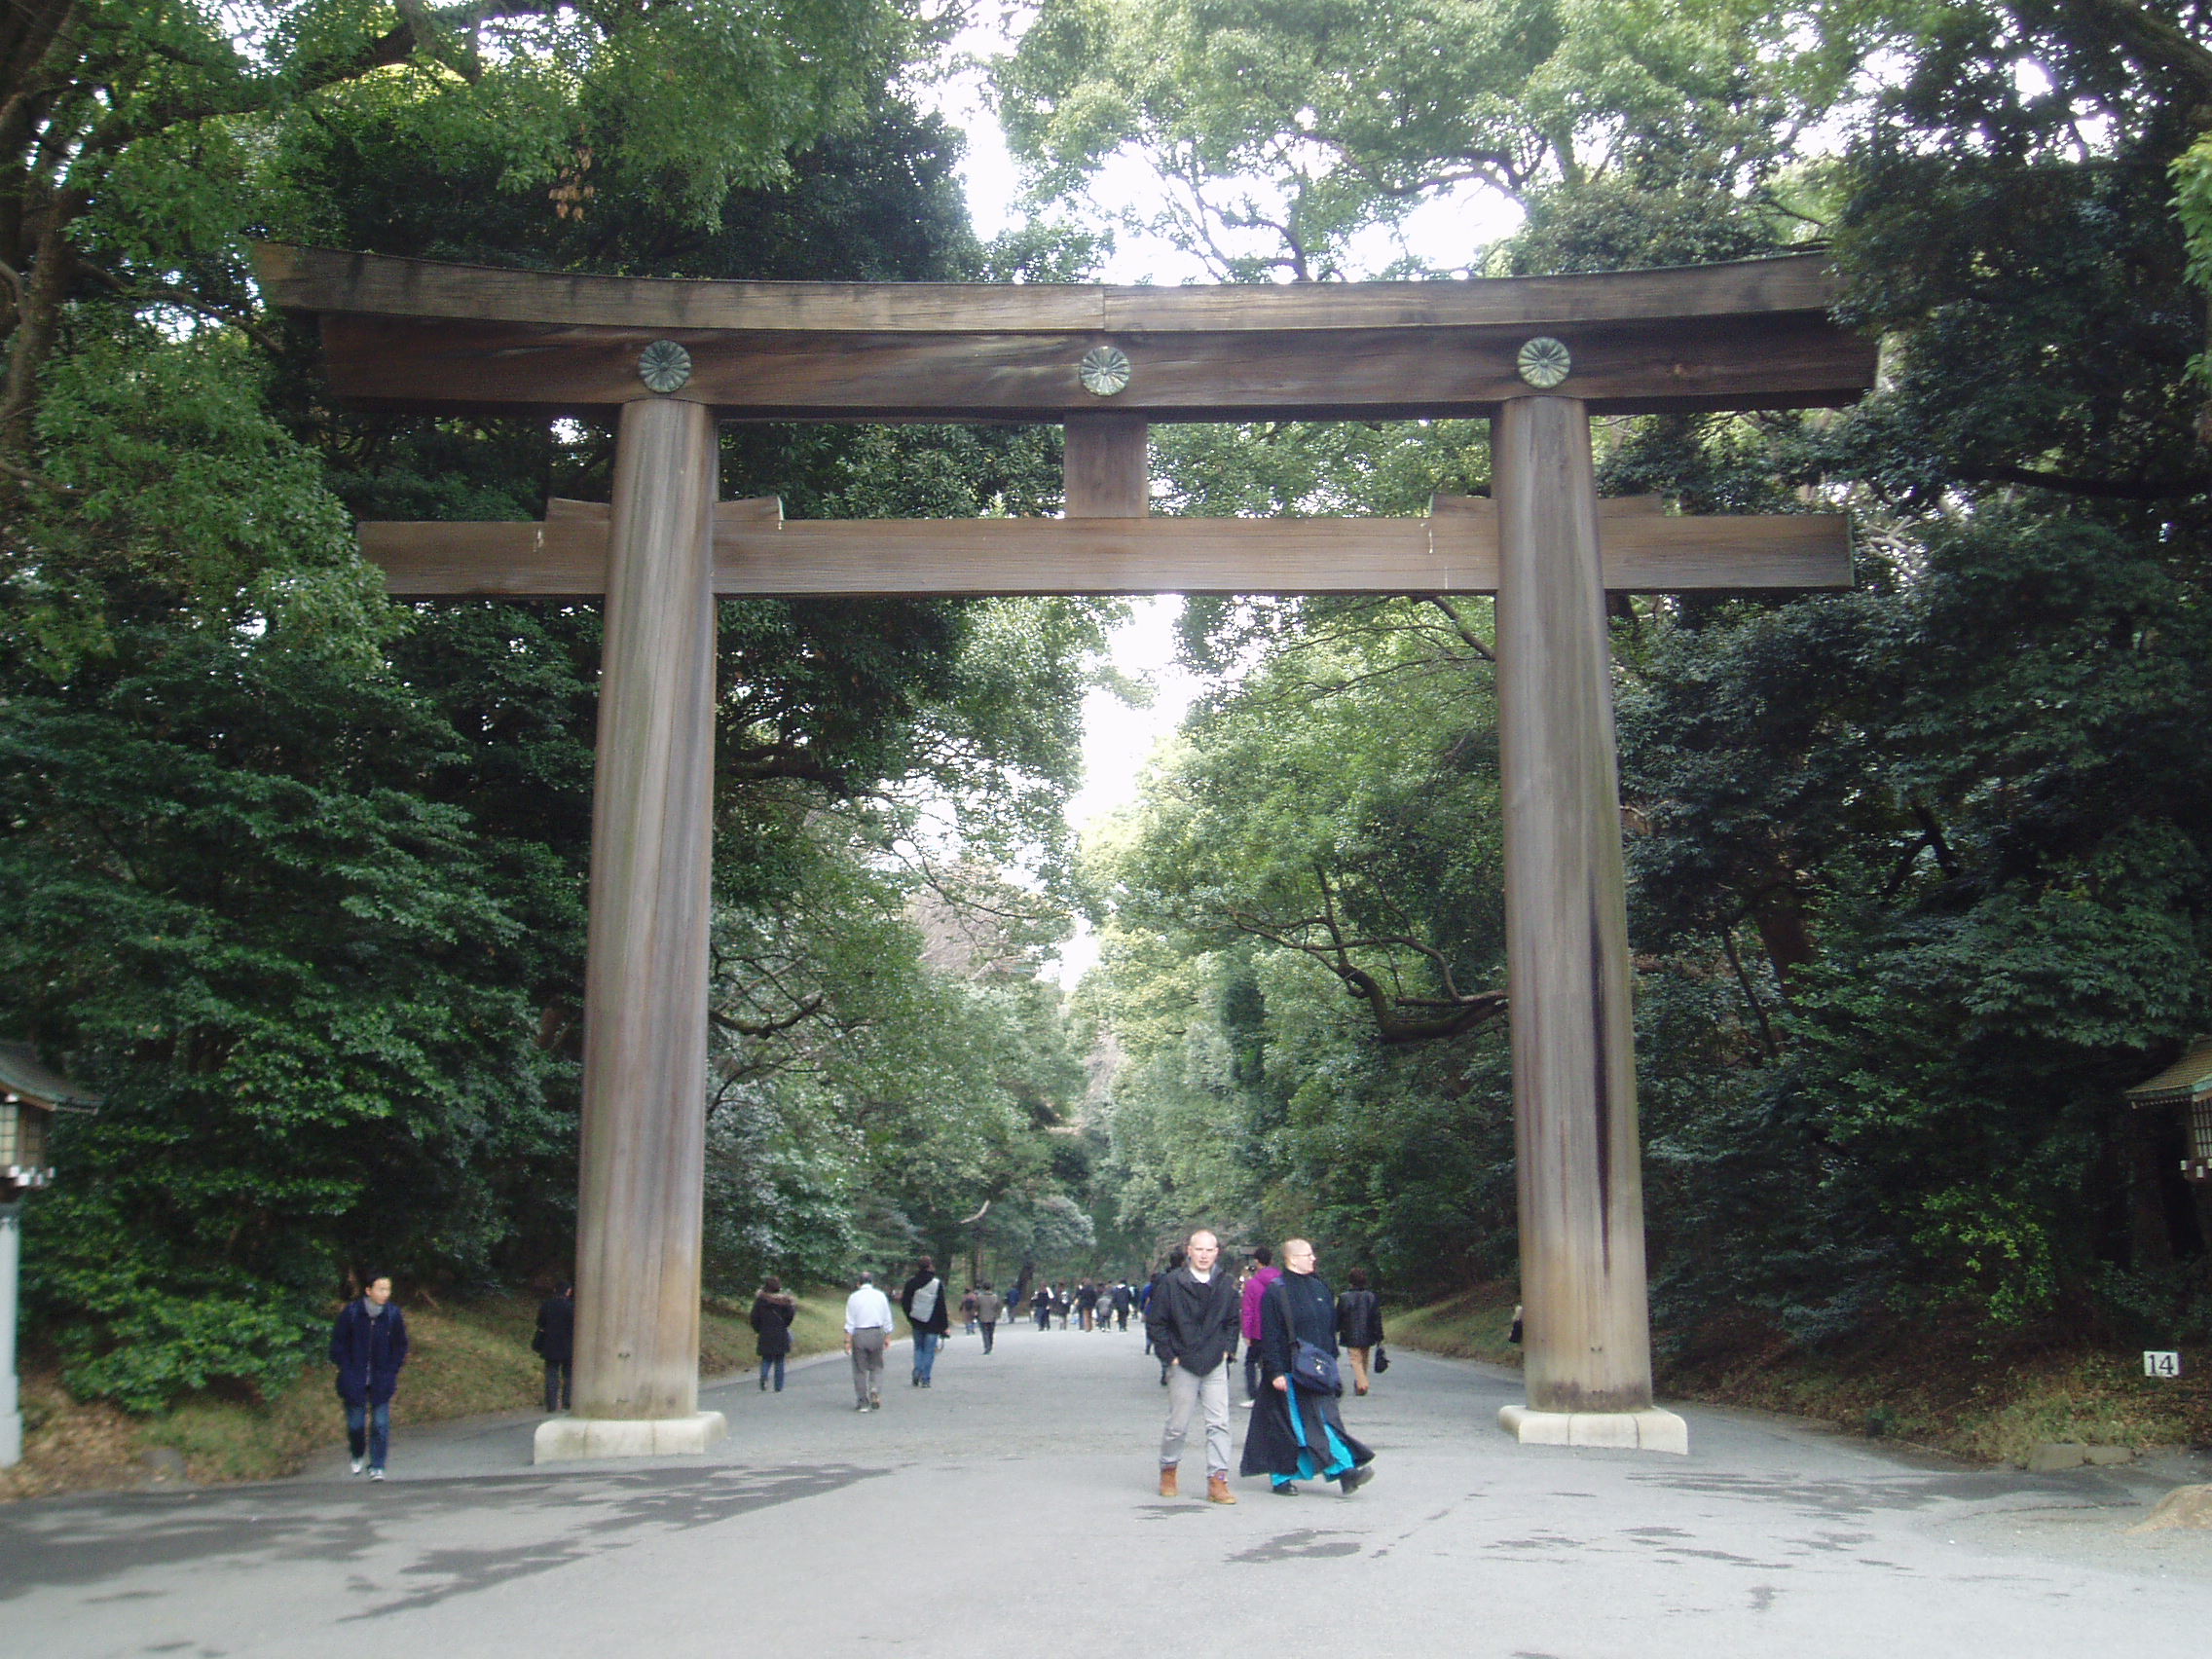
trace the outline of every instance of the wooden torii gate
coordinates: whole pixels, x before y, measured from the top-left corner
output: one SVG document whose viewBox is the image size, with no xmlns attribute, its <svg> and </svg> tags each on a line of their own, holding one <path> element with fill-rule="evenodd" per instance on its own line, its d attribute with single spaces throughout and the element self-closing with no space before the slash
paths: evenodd
<svg viewBox="0 0 2212 1659">
<path fill-rule="evenodd" d="M 538 1458 L 700 1451 L 726 1428 L 696 1406 L 717 596 L 1134 593 L 1494 593 L 1528 1402 L 1500 1414 L 1521 1440 L 1686 1452 L 1682 1419 L 1652 1406 L 1622 858 L 1604 592 L 1847 587 L 1848 529 L 1839 516 L 1685 518 L 1595 495 L 1591 416 L 1845 405 L 1873 384 L 1874 347 L 1831 322 L 1832 276 L 1814 256 L 1599 276 L 1471 281 L 1179 288 L 701 281 L 578 276 L 456 266 L 268 244 L 257 253 L 265 290 L 281 307 L 319 317 L 332 390 L 357 407 L 616 418 L 611 505 L 556 502 L 543 524 L 364 524 L 361 544 L 396 595 L 605 596 L 606 615 L 590 884 L 573 1416 L 541 1426 Z M 1056 520 L 783 523 L 776 501 L 717 502 L 717 421 L 1064 422 L 1067 517 Z M 1147 518 L 1149 422 L 1443 418 L 1493 420 L 1493 498 L 1438 500 L 1426 519 L 1257 521 Z"/>
</svg>

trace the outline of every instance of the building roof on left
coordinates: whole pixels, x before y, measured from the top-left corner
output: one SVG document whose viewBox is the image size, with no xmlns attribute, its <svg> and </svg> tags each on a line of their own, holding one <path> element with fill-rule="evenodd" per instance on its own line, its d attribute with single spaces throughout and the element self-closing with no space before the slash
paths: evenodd
<svg viewBox="0 0 2212 1659">
<path fill-rule="evenodd" d="M 0 1042 L 0 1089 L 49 1110 L 73 1108 L 97 1109 L 103 1101 L 44 1064 L 31 1045 L 18 1042 Z"/>
</svg>

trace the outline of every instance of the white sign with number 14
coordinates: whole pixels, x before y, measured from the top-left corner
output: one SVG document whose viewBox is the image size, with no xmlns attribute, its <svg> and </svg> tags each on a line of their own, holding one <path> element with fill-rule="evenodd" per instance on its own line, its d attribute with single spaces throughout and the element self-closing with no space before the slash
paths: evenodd
<svg viewBox="0 0 2212 1659">
<path fill-rule="evenodd" d="M 2178 1351 L 2166 1350 L 2145 1350 L 2144 1355 L 2144 1372 L 2147 1377 L 2177 1378 L 2181 1375 L 2181 1356 Z"/>
</svg>

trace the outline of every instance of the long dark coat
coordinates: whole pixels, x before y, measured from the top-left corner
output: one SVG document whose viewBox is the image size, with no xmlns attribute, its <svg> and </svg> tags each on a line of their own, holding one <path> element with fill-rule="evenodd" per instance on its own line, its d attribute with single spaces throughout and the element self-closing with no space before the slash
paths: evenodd
<svg viewBox="0 0 2212 1659">
<path fill-rule="evenodd" d="M 572 1296 L 564 1294 L 547 1298 L 539 1305 L 532 1347 L 548 1365 L 571 1366 L 573 1356 L 574 1304 Z"/>
<path fill-rule="evenodd" d="M 395 1392 L 398 1375 L 408 1355 L 409 1340 L 403 1313 L 396 1305 L 387 1303 L 382 1315 L 371 1318 L 365 1296 L 349 1303 L 335 1321 L 329 1351 L 330 1362 L 337 1368 L 336 1390 L 347 1406 L 388 1404 Z"/>
<path fill-rule="evenodd" d="M 1335 1432 L 1357 1466 L 1373 1461 L 1373 1452 L 1345 1430 L 1336 1398 L 1290 1383 L 1288 1391 L 1274 1388 L 1274 1379 L 1288 1375 L 1295 1337 L 1336 1354 L 1336 1300 L 1329 1286 L 1317 1275 L 1286 1272 L 1261 1299 L 1262 1333 L 1258 1348 L 1262 1386 L 1250 1419 L 1239 1472 L 1314 1479 L 1331 1460 L 1324 1425 Z M 1308 1447 L 1302 1447 L 1291 1414 L 1296 1410 Z"/>
<path fill-rule="evenodd" d="M 757 1354 L 762 1361 L 788 1356 L 792 1349 L 791 1326 L 795 1314 L 795 1301 L 788 1295 L 776 1295 L 762 1291 L 756 1298 L 750 1314 L 750 1322 L 757 1337 Z"/>
</svg>

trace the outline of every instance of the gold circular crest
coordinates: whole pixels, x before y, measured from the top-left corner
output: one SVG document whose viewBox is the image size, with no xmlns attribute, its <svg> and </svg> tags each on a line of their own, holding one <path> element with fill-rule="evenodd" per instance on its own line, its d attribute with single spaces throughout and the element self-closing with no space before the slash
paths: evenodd
<svg viewBox="0 0 2212 1659">
<path fill-rule="evenodd" d="M 1550 389 L 1562 384 L 1571 371 L 1571 359 L 1567 348 L 1554 337 L 1537 337 L 1524 344 L 1517 355 L 1517 372 L 1526 383 L 1539 389 Z"/>
<path fill-rule="evenodd" d="M 1131 377 L 1132 366 L 1127 356 L 1117 348 L 1106 346 L 1092 349 L 1080 360 L 1079 373 L 1085 388 L 1093 394 L 1102 397 L 1115 395 L 1126 387 Z"/>
<path fill-rule="evenodd" d="M 682 387 L 692 376 L 692 360 L 687 350 L 675 341 L 661 340 L 649 344 L 641 354 L 638 365 L 638 376 L 649 389 L 657 393 L 671 393 Z"/>
</svg>

